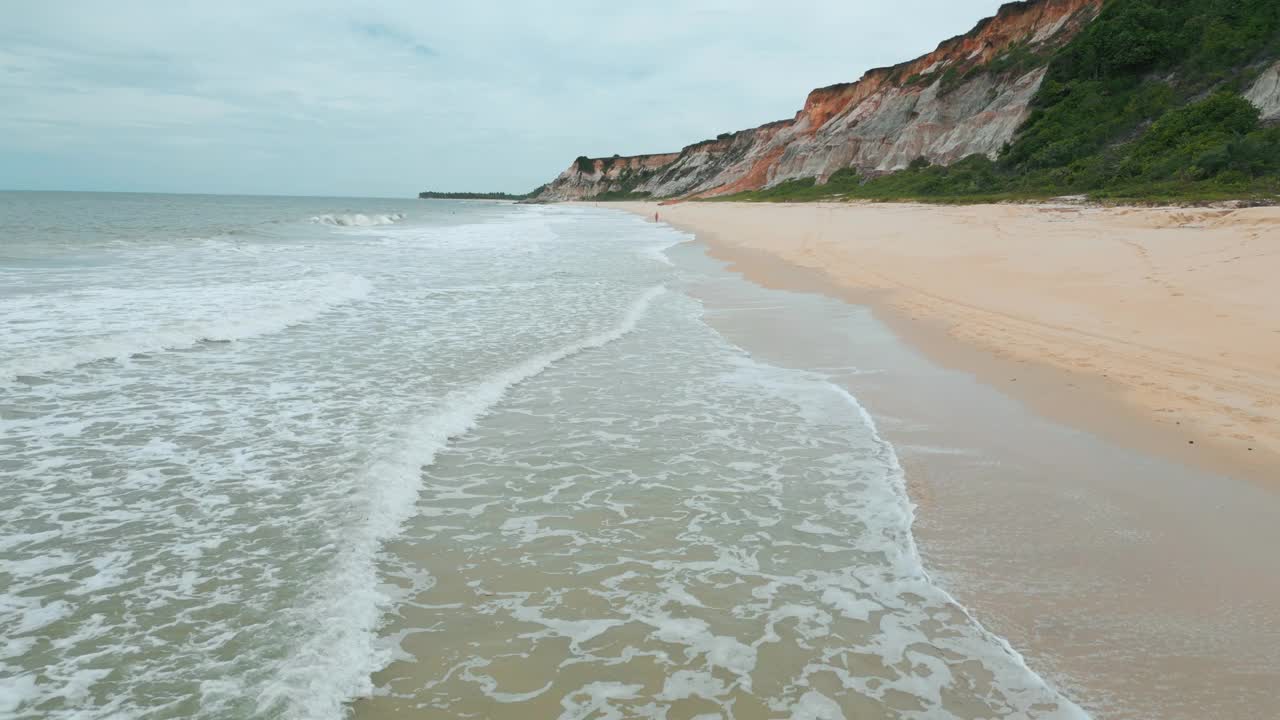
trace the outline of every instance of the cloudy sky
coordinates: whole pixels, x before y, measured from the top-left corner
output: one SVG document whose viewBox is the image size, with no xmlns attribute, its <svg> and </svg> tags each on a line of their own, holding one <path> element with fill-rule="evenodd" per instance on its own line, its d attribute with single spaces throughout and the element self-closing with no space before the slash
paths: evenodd
<svg viewBox="0 0 1280 720">
<path fill-rule="evenodd" d="M 407 0 L 400 2 L 305 0 L 11 0 L 0 28 L 0 188 L 377 196 L 404 197 L 425 189 L 525 191 L 555 176 L 577 156 L 669 151 L 704 138 L 793 115 L 813 87 L 854 80 L 866 69 L 911 59 L 994 12 L 1002 0 L 770 0 L 650 0 L 622 3 L 587 0 Z"/>
</svg>

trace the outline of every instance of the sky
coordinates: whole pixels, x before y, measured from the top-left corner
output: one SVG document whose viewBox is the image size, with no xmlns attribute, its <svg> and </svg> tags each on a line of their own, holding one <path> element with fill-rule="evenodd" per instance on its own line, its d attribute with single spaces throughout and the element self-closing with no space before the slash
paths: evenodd
<svg viewBox="0 0 1280 720">
<path fill-rule="evenodd" d="M 704 138 L 793 116 L 811 88 L 855 80 L 866 70 L 915 58 L 995 12 L 1002 0 L 807 0 L 803 3 L 744 0 L 648 0 L 626 3 L 591 0 L 420 0 L 403 2 L 306 0 L 0 0 L 5 5 L 0 34 L 0 189 L 406 197 L 425 189 L 524 192 L 556 176 L 577 157 L 673 151 Z"/>
</svg>

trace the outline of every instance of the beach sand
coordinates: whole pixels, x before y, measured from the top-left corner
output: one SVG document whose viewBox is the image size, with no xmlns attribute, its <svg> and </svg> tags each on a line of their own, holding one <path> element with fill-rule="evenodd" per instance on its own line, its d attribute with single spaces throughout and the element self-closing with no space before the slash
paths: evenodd
<svg viewBox="0 0 1280 720">
<path fill-rule="evenodd" d="M 1179 212 L 1016 207 L 944 208 L 913 206 L 758 206 L 690 204 L 657 208 L 664 220 L 696 233 L 702 244 L 691 246 L 766 286 L 805 293 L 812 301 L 751 308 L 716 285 L 700 292 L 713 327 L 767 362 L 820 371 L 855 392 L 899 451 L 918 512 L 914 531 L 934 578 L 1028 658 L 1029 664 L 1101 718 L 1254 718 L 1280 714 L 1280 577 L 1272 554 L 1280 542 L 1280 493 L 1276 493 L 1275 427 L 1264 401 L 1275 396 L 1277 347 L 1264 284 L 1277 263 L 1262 247 L 1275 211 L 1196 212 L 1202 228 L 1183 227 Z M 1064 242 L 1079 237 L 1082 247 L 1041 250 L 1017 233 Z M 1159 278 L 1178 277 L 1177 284 L 1159 312 Z M 1194 319 L 1208 316 L 1203 342 L 1196 343 Z M 626 208 L 653 217 L 653 205 L 633 203 Z M 1253 444 L 1237 446 L 1232 434 L 1249 435 Z M 1157 384 L 1171 395 L 1158 404 Z"/>
<path fill-rule="evenodd" d="M 944 365 L 961 368 L 1033 405 L 1042 414 L 1180 462 L 1280 487 L 1280 291 L 1280 209 L 1110 209 L 1082 206 L 935 206 L 912 204 L 795 204 L 687 203 L 657 207 L 651 203 L 626 203 L 625 208 L 690 230 L 759 284 L 775 285 L 776 260 L 822 272 L 831 292 L 870 306 L 902 335 Z"/>
</svg>

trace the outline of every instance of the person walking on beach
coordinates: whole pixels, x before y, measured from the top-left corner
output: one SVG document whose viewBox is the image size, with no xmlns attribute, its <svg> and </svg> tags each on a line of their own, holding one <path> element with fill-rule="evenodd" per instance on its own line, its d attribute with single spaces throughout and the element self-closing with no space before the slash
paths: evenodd
<svg viewBox="0 0 1280 720">
<path fill-rule="evenodd" d="M 654 223 L 659 222 L 660 218 L 659 217 L 659 213 L 655 211 L 654 219 Z"/>
</svg>

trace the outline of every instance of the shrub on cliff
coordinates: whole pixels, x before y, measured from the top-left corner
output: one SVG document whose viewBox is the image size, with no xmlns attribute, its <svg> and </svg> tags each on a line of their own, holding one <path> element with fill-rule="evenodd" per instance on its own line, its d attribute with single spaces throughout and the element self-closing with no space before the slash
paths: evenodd
<svg viewBox="0 0 1280 720">
<path fill-rule="evenodd" d="M 1257 110 L 1240 96 L 1262 65 L 1280 56 L 1280 0 L 1108 0 L 1098 18 L 1054 55 L 1026 122 L 1000 157 L 998 165 L 979 172 L 979 161 L 968 159 L 940 171 L 914 168 L 868 182 L 861 196 L 1046 195 L 1080 192 L 1129 197 L 1215 197 L 1234 194 L 1270 194 L 1280 190 L 1280 131 L 1259 128 Z M 1015 66 L 1030 60 L 1010 51 L 1008 64 Z"/>
<path fill-rule="evenodd" d="M 1247 196 L 1276 197 L 1280 192 L 1280 128 L 1261 128 L 1258 111 L 1241 95 L 1262 69 L 1280 56 L 1280 0 L 1106 0 L 1097 19 L 1048 59 L 1017 43 L 989 63 L 964 70 L 952 65 L 938 76 L 941 91 L 947 91 L 975 73 L 1017 74 L 1048 61 L 1047 75 L 1034 98 L 1028 118 L 995 163 L 985 156 L 973 156 L 944 167 L 918 161 L 897 172 L 869 179 L 836 173 L 825 185 L 799 179 L 761 191 L 736 195 L 735 199 L 788 201 L 840 197 L 883 199 L 1014 199 L 1085 193 L 1101 197 L 1145 199 L 1214 199 Z M 907 84 L 934 81 L 932 75 L 907 78 Z"/>
<path fill-rule="evenodd" d="M 1201 179 L 1226 170 L 1249 170 L 1248 159 L 1242 156 L 1242 141 L 1259 127 L 1259 111 L 1241 96 L 1220 92 L 1209 98 L 1165 114 L 1135 143 L 1119 167 L 1122 174 L 1163 179 L 1184 173 L 1190 178 Z"/>
<path fill-rule="evenodd" d="M 1280 53 L 1280 3 L 1275 0 L 1109 0 L 1098 18 L 1054 56 L 1045 81 L 1033 102 L 1033 112 L 1001 161 L 1006 166 L 1024 171 L 1064 167 L 1142 132 L 1144 126 L 1182 102 L 1217 84 L 1238 85 L 1249 63 Z"/>
</svg>

